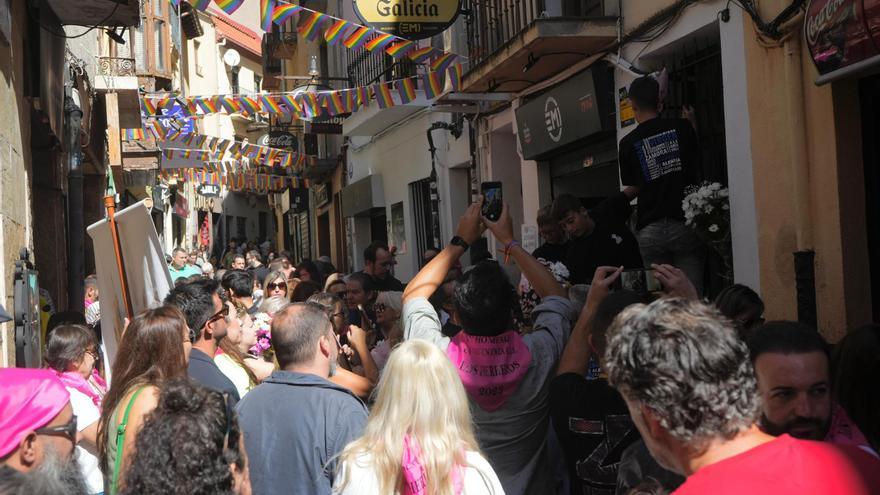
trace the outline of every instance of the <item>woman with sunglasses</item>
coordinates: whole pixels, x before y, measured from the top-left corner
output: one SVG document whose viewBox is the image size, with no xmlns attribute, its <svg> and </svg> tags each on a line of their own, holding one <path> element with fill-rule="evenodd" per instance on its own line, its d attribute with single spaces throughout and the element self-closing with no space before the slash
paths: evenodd
<svg viewBox="0 0 880 495">
<path fill-rule="evenodd" d="M 281 296 L 289 299 L 290 291 L 288 290 L 287 277 L 283 271 L 277 270 L 269 273 L 264 280 L 263 294 L 265 300 L 271 297 Z"/>
<path fill-rule="evenodd" d="M 246 364 L 243 353 L 238 349 L 243 340 L 243 327 L 246 323 L 252 326 L 252 321 L 245 307 L 241 305 L 237 305 L 230 301 L 223 302 L 229 307 L 230 315 L 234 315 L 229 321 L 227 328 L 227 333 L 220 341 L 213 360 L 223 374 L 227 376 L 235 386 L 240 398 L 260 382 L 251 368 Z"/>
<path fill-rule="evenodd" d="M 63 325 L 54 329 L 50 334 L 46 349 L 46 360 L 49 367 L 55 372 L 70 394 L 70 401 L 81 437 L 76 448 L 76 457 L 90 493 L 95 494 L 103 492 L 103 478 L 97 455 L 97 431 L 103 397 L 106 393 L 106 383 L 97 373 L 95 366 L 99 356 L 94 331 L 82 325 Z"/>
<path fill-rule="evenodd" d="M 198 385 L 185 377 L 165 382 L 157 406 L 137 435 L 134 453 L 121 494 L 161 494 L 184 493 L 191 495 L 213 494 L 228 495 L 251 495 L 251 490 L 247 459 L 242 436 L 234 410 L 226 395 Z"/>
<path fill-rule="evenodd" d="M 376 325 L 384 339 L 374 347 L 371 354 L 380 371 L 384 368 L 392 349 L 403 340 L 403 330 L 401 326 L 401 318 L 403 305 L 402 300 L 402 292 L 380 292 L 373 307 L 376 315 Z"/>
<path fill-rule="evenodd" d="M 134 452 L 136 436 L 148 414 L 154 410 L 158 402 L 160 388 L 167 380 L 186 376 L 188 355 L 195 337 L 195 333 L 188 329 L 183 313 L 175 307 L 164 306 L 142 312 L 133 318 L 122 336 L 112 370 L 113 381 L 103 401 L 103 408 L 98 430 L 98 451 L 102 469 L 109 482 L 110 495 L 115 495 L 120 487 L 124 485 L 125 473 Z M 122 436 L 119 432 L 121 423 L 125 423 Z"/>
</svg>

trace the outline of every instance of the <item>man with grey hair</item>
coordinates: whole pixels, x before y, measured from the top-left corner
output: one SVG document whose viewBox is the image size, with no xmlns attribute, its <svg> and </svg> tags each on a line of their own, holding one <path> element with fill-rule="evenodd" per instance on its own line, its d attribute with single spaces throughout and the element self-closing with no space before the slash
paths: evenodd
<svg viewBox="0 0 880 495">
<path fill-rule="evenodd" d="M 756 379 L 745 343 L 739 339 L 733 326 L 714 309 L 701 303 L 679 299 L 661 299 L 649 305 L 633 305 L 620 314 L 609 331 L 606 361 L 609 383 L 620 391 L 635 423 L 653 457 L 666 468 L 688 477 L 675 494 L 775 494 L 833 493 L 859 495 L 873 493 L 880 484 L 880 461 L 857 448 L 795 439 L 787 435 L 775 438 L 762 432 L 756 425 L 761 409 Z"/>
<path fill-rule="evenodd" d="M 368 409 L 351 391 L 336 385 L 328 380 L 335 372 L 338 349 L 331 323 L 322 307 L 314 303 L 294 303 L 280 309 L 273 317 L 271 333 L 277 360 L 281 368 L 247 394 L 237 407 L 249 460 L 253 493 L 293 493 L 330 494 L 337 463 L 336 457 L 349 442 L 359 437 L 366 423 Z"/>
</svg>

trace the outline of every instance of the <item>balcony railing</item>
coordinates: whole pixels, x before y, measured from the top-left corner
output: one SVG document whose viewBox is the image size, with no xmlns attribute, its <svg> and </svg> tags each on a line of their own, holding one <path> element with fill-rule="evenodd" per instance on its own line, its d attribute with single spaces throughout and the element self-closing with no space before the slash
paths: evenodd
<svg viewBox="0 0 880 495">
<path fill-rule="evenodd" d="M 462 9 L 469 13 L 466 18 L 468 54 L 471 67 L 478 65 L 533 23 L 537 19 L 555 17 L 578 18 L 586 18 L 603 16 L 605 11 L 604 0 L 462 0 Z"/>
<path fill-rule="evenodd" d="M 97 57 L 97 71 L 99 76 L 125 77 L 129 76 L 136 77 L 136 66 L 135 59 L 128 58 L 106 57 Z"/>
<path fill-rule="evenodd" d="M 365 86 L 379 82 L 391 81 L 417 75 L 417 65 L 404 56 L 398 62 L 381 52 L 371 53 L 363 47 L 354 52 L 347 52 L 349 62 L 347 68 L 347 73 L 352 87 Z"/>
<path fill-rule="evenodd" d="M 297 33 L 294 31 L 285 31 L 283 32 L 272 32 L 263 34 L 263 47 L 264 53 L 268 50 L 270 58 L 288 59 L 295 56 L 297 44 Z"/>
</svg>

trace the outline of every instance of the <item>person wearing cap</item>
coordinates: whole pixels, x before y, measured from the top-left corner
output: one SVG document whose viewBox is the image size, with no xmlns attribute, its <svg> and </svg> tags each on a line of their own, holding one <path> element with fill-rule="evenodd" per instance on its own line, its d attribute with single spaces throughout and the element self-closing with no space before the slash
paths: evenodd
<svg viewBox="0 0 880 495">
<path fill-rule="evenodd" d="M 77 436 L 77 419 L 70 404 L 70 394 L 64 385 L 52 371 L 44 369 L 5 368 L 0 370 L 0 440 L 0 465 L 41 479 L 40 484 L 45 487 L 56 486 L 60 493 L 88 493 L 78 465 L 73 454 Z"/>
</svg>

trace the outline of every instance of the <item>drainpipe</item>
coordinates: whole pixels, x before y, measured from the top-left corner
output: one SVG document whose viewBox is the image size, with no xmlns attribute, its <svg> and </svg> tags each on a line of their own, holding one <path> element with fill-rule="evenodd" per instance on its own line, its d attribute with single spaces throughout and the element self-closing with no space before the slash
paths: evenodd
<svg viewBox="0 0 880 495">
<path fill-rule="evenodd" d="M 795 210 L 796 250 L 793 254 L 795 274 L 798 321 L 815 327 L 817 323 L 817 309 L 815 279 L 813 224 L 811 216 L 810 180 L 809 165 L 807 153 L 801 44 L 800 36 L 796 34 L 788 37 L 783 44 L 788 118 L 790 135 L 789 148 L 790 161 L 789 166 Z"/>
<path fill-rule="evenodd" d="M 83 183 L 82 158 L 80 146 L 81 121 L 83 113 L 75 98 L 66 95 L 65 100 L 65 123 L 67 151 L 66 157 L 67 167 L 68 194 L 67 199 L 68 234 L 68 279 L 67 283 L 68 299 L 68 309 L 82 310 L 84 297 L 84 237 L 85 233 L 83 203 Z M 73 89 L 73 94 L 77 95 L 77 90 Z"/>
</svg>

